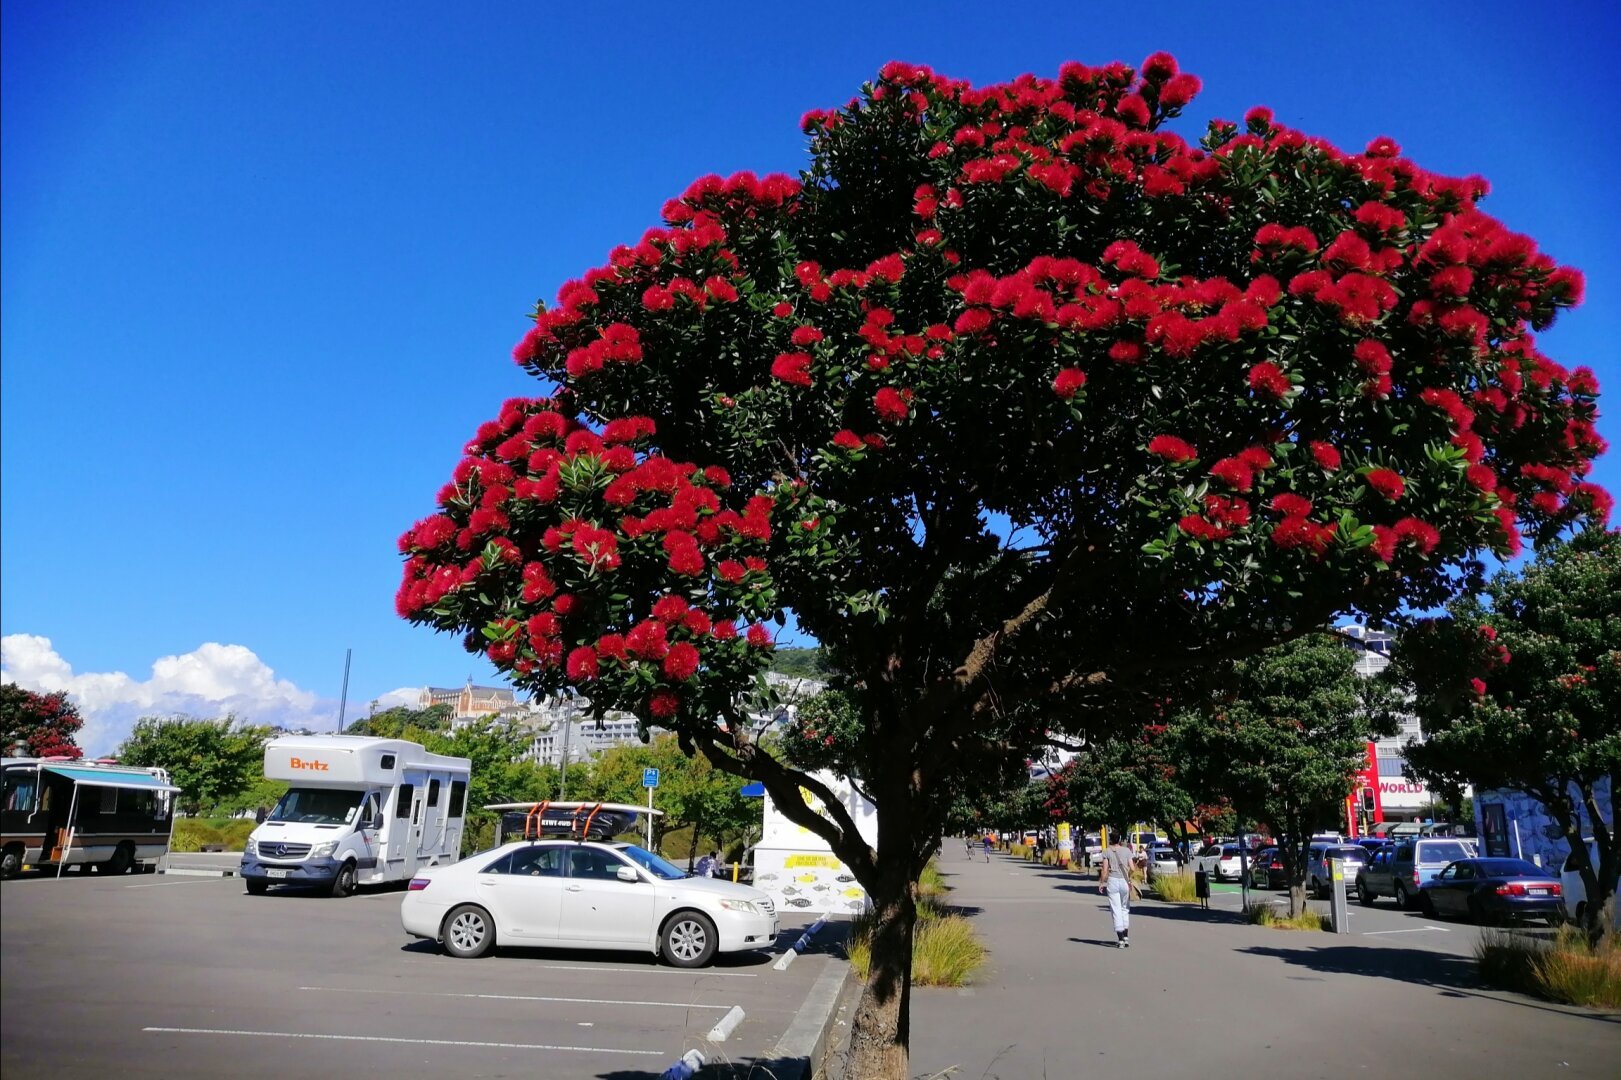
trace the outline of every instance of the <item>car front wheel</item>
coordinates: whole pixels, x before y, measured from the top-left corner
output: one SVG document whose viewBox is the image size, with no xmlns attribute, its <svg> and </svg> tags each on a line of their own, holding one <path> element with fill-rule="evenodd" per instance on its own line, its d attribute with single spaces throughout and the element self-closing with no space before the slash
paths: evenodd
<svg viewBox="0 0 1621 1080">
<path fill-rule="evenodd" d="M 661 940 L 661 952 L 668 963 L 679 967 L 696 968 L 707 964 L 715 954 L 718 943 L 715 925 L 708 917 L 698 912 L 684 911 L 672 917 L 666 925 Z"/>
<path fill-rule="evenodd" d="M 475 905 L 467 904 L 454 908 L 447 916 L 443 925 L 442 940 L 446 952 L 457 958 L 476 958 L 485 955 L 495 942 L 495 930 L 492 917 L 482 908 Z"/>
<path fill-rule="evenodd" d="M 1367 907 L 1372 907 L 1375 897 L 1366 885 L 1359 881 L 1356 886 L 1357 897 L 1360 904 Z"/>
</svg>

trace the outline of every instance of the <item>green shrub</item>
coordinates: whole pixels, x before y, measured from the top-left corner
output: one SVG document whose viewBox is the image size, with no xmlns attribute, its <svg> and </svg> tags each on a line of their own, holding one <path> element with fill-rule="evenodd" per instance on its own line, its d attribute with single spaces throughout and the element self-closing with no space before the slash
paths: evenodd
<svg viewBox="0 0 1621 1080">
<path fill-rule="evenodd" d="M 220 845 L 224 844 L 224 838 L 220 831 L 207 821 L 193 818 L 180 818 L 174 821 L 172 851 L 181 853 L 198 852 L 205 846 Z"/>
<path fill-rule="evenodd" d="M 1151 876 L 1151 884 L 1159 900 L 1175 903 L 1189 903 L 1197 900 L 1195 879 L 1192 874 L 1184 872 L 1157 874 Z"/>
</svg>

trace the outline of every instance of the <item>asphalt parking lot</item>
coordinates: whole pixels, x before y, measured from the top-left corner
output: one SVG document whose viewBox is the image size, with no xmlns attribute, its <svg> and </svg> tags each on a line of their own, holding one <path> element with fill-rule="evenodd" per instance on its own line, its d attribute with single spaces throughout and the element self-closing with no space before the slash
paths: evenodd
<svg viewBox="0 0 1621 1080">
<path fill-rule="evenodd" d="M 110 877 L 69 874 L 59 880 L 32 874 L 0 885 L 0 1067 L 8 1079 L 44 1075 L 281 1076 L 336 1071 L 399 1075 L 595 1077 L 616 1080 L 656 1077 L 690 1048 L 703 1049 L 712 1062 L 767 1060 L 812 994 L 839 979 L 846 964 L 836 956 L 811 951 L 781 972 L 773 968 L 781 950 L 723 956 L 717 966 L 691 971 L 666 967 L 639 953 L 504 948 L 480 960 L 456 960 L 405 934 L 399 925 L 400 890 L 365 892 L 341 901 L 286 891 L 250 898 L 237 878 L 142 875 Z M 745 1017 L 724 1042 L 712 1044 L 705 1035 L 736 1005 Z M 807 920 L 785 920 L 780 945 L 791 943 Z"/>
</svg>

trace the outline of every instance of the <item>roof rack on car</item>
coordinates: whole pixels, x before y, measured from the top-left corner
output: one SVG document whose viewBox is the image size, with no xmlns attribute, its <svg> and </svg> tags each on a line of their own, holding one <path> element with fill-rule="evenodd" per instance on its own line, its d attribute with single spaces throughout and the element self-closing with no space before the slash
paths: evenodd
<svg viewBox="0 0 1621 1080">
<path fill-rule="evenodd" d="M 662 816 L 663 811 L 629 804 L 584 801 L 570 802 L 549 800 L 535 803 L 502 803 L 485 805 L 485 810 L 500 811 L 497 843 L 505 843 L 513 839 L 536 840 L 547 837 L 573 839 L 578 841 L 611 839 L 614 835 L 631 830 L 638 815 L 646 814 Z"/>
</svg>

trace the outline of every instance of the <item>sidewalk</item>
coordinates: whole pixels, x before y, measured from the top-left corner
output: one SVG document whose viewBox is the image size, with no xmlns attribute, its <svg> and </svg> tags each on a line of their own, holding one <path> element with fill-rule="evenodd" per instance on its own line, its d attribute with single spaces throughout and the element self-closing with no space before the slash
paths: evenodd
<svg viewBox="0 0 1621 1080">
<path fill-rule="evenodd" d="M 1090 878 L 993 854 L 990 864 L 947 851 L 939 865 L 952 887 L 951 903 L 967 908 L 992 955 L 973 986 L 961 990 L 913 989 L 911 1019 L 912 1076 L 978 1080 L 1076 1077 L 1332 1077 L 1439 1069 L 1462 1075 L 1614 1076 L 1621 1018 L 1566 1008 L 1479 987 L 1470 958 L 1415 945 L 1412 937 L 1355 937 L 1267 930 L 1241 923 L 1232 902 L 1203 913 L 1195 906 L 1135 901 L 1131 949 L 1117 950 L 1106 904 Z"/>
</svg>

